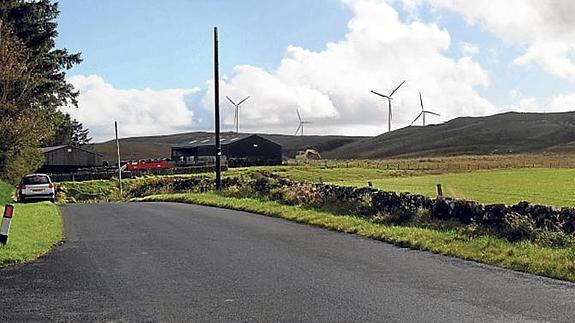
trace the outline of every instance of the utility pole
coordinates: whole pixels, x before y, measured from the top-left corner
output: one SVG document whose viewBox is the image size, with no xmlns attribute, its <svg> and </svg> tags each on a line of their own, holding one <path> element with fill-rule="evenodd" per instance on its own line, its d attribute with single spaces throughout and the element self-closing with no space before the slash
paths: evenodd
<svg viewBox="0 0 575 323">
<path fill-rule="evenodd" d="M 221 192 L 221 154 L 220 131 L 220 122 L 219 99 L 219 68 L 218 45 L 218 31 L 217 27 L 214 27 L 214 83 L 215 91 L 214 89 L 215 96 L 214 100 L 215 104 L 215 146 L 216 154 L 215 158 L 216 178 L 216 190 Z"/>
<path fill-rule="evenodd" d="M 115 130 L 115 134 L 117 150 L 117 154 L 118 172 L 119 187 L 120 193 L 120 198 L 124 197 L 123 196 L 122 177 L 121 161 L 120 152 L 119 142 L 117 121 L 114 121 Z"/>
</svg>

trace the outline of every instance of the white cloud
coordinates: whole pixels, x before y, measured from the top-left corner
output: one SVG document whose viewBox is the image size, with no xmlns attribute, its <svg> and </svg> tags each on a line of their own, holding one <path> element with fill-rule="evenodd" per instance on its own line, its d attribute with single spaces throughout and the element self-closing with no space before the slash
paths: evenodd
<svg viewBox="0 0 575 323">
<path fill-rule="evenodd" d="M 467 55 L 459 59 L 448 58 L 445 53 L 451 44 L 449 32 L 432 23 L 427 24 L 416 21 L 405 23 L 400 20 L 397 11 L 384 0 L 344 0 L 345 4 L 353 11 L 354 16 L 348 24 L 348 31 L 343 41 L 328 43 L 323 51 L 312 51 L 296 46 L 289 46 L 278 68 L 269 72 L 253 66 L 237 66 L 231 76 L 222 82 L 222 94 L 237 98 L 250 94 L 253 98 L 242 108 L 240 124 L 245 131 L 271 131 L 289 133 L 295 130 L 297 123 L 294 106 L 299 106 L 304 117 L 314 123 L 308 127 L 309 133 L 325 134 L 334 129 L 357 129 L 346 134 L 379 134 L 387 128 L 386 101 L 368 92 L 372 90 L 389 92 L 404 79 L 408 81 L 394 96 L 394 129 L 408 125 L 420 110 L 417 91 L 422 91 L 427 106 L 442 114 L 440 121 L 463 115 L 486 115 L 496 112 L 496 108 L 476 92 L 475 87 L 487 87 L 490 81 L 487 73 L 472 57 Z M 212 107 L 213 89 L 209 84 L 210 89 L 202 102 L 207 109 Z M 225 124 L 231 124 L 232 113 L 230 109 L 224 119 Z M 468 53 L 475 51 L 470 45 Z"/>
<path fill-rule="evenodd" d="M 479 53 L 479 48 L 477 45 L 466 42 L 460 42 L 459 46 L 461 51 L 464 56 L 473 56 Z"/>
<path fill-rule="evenodd" d="M 575 52 L 575 20 L 573 16 L 575 9 L 575 2 L 571 0 L 556 0 L 552 1 L 528 0 L 428 0 L 426 1 L 436 8 L 445 8 L 460 13 L 470 25 L 478 25 L 493 33 L 508 43 L 526 47 L 525 52 L 514 60 L 515 64 L 524 66 L 536 64 L 549 74 L 565 78 L 575 78 L 575 64 L 572 56 Z M 412 9 L 424 1 L 418 0 L 403 0 L 407 2 L 406 7 Z"/>
<path fill-rule="evenodd" d="M 570 111 L 575 111 L 575 93 L 570 93 L 572 94 L 567 94 L 559 95 L 553 98 L 549 106 L 552 110 L 557 112 Z"/>
<path fill-rule="evenodd" d="M 95 75 L 88 76 L 78 75 L 67 79 L 80 93 L 79 100 L 79 108 L 67 108 L 61 109 L 81 122 L 89 129 L 94 141 L 99 141 L 113 138 L 114 132 L 113 122 L 118 120 L 121 137 L 171 133 L 187 129 L 194 123 L 194 115 L 184 101 L 184 96 L 198 92 L 197 88 L 190 89 L 156 90 L 147 89 L 139 90 L 125 90 L 117 89 L 100 77 Z"/>
<path fill-rule="evenodd" d="M 528 97 L 530 98 L 523 98 L 519 100 L 519 108 L 521 111 L 534 112 L 541 112 L 541 108 L 538 105 L 537 99 L 533 97 Z"/>
</svg>

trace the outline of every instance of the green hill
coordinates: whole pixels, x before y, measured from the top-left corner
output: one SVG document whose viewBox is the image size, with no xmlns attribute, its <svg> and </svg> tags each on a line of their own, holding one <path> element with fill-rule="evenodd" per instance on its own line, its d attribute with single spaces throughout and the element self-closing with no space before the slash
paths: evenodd
<svg viewBox="0 0 575 323">
<path fill-rule="evenodd" d="M 272 134 L 259 134 L 282 145 L 285 157 L 294 157 L 297 151 L 310 147 L 318 149 L 324 158 L 345 159 L 367 159 L 436 156 L 471 155 L 522 153 L 575 153 L 575 112 L 555 113 L 524 113 L 511 112 L 485 117 L 463 117 L 454 119 L 442 124 L 425 126 L 410 126 L 374 137 L 346 136 L 316 136 L 312 135 L 300 136 Z M 192 132 L 178 134 L 127 138 L 121 139 L 122 159 L 170 158 L 170 146 L 178 144 L 182 144 L 211 135 L 206 132 Z M 102 153 L 107 160 L 114 160 L 116 152 L 115 141 L 94 144 L 95 151 Z"/>
<path fill-rule="evenodd" d="M 522 113 L 510 112 L 486 117 L 467 117 L 457 118 L 442 124 L 425 126 L 411 126 L 378 136 L 354 142 L 325 153 L 325 157 L 332 158 L 347 158 L 351 156 L 368 159 L 383 158 L 427 156 L 442 156 L 472 154 L 538 153 L 545 152 L 570 153 L 575 152 L 575 112 L 555 113 Z"/>
<path fill-rule="evenodd" d="M 171 146 L 186 143 L 212 135 L 207 132 L 190 132 L 188 133 L 166 135 L 124 138 L 120 140 L 120 145 L 122 153 L 122 159 L 128 159 L 132 160 L 152 158 L 167 158 L 171 156 Z M 271 134 L 258 134 L 264 137 L 280 144 L 283 146 L 283 153 L 285 157 L 294 157 L 297 151 L 310 147 L 317 149 L 322 153 L 366 138 L 358 136 L 328 136 L 308 135 L 302 136 Z M 104 159 L 112 161 L 116 159 L 116 146 L 114 140 L 102 143 L 98 143 L 93 145 L 95 151 L 104 155 Z"/>
</svg>

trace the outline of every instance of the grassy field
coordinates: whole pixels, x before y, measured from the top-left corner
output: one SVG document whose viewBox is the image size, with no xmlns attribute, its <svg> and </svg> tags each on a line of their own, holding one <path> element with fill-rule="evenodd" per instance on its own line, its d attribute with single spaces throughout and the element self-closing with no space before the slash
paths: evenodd
<svg viewBox="0 0 575 323">
<path fill-rule="evenodd" d="M 8 265 L 32 261 L 49 251 L 52 247 L 62 239 L 63 225 L 62 217 L 57 206 L 48 202 L 40 202 L 42 203 L 20 204 L 16 204 L 13 218 L 10 229 L 8 244 L 4 246 L 0 247 L 0 266 L 4 266 Z"/>
<path fill-rule="evenodd" d="M 529 273 L 566 280 L 575 281 L 575 251 L 571 248 L 548 248 L 526 241 L 514 243 L 488 236 L 483 236 L 471 238 L 462 231 L 454 229 L 444 230 L 417 227 L 386 225 L 367 219 L 353 216 L 336 216 L 329 213 L 292 206 L 288 206 L 275 202 L 246 198 L 235 198 L 222 196 L 214 193 L 196 193 L 194 194 L 177 194 L 152 196 L 138 200 L 145 201 L 173 201 L 222 207 L 253 212 L 343 232 L 357 234 L 397 245 L 480 262 Z"/>
<path fill-rule="evenodd" d="M 528 168 L 485 170 L 478 171 L 432 175 L 410 171 L 352 167 L 348 168 L 335 168 L 320 166 L 274 166 L 270 167 L 235 168 L 223 173 L 225 177 L 245 175 L 258 171 L 271 171 L 278 175 L 298 181 L 323 182 L 339 185 L 356 186 L 367 186 L 369 181 L 375 187 L 385 191 L 408 192 L 425 195 L 432 197 L 436 196 L 436 186 L 439 182 L 443 187 L 444 195 L 455 198 L 471 200 L 489 204 L 499 203 L 512 204 L 526 200 L 533 203 L 562 207 L 566 206 L 575 207 L 575 169 L 563 168 Z M 90 200 L 91 195 L 112 198 L 117 198 L 116 181 L 91 181 L 90 182 L 62 183 L 58 185 L 67 191 L 85 196 L 86 200 Z M 145 179 L 125 180 L 125 187 L 129 187 L 138 181 L 145 181 Z M 184 176 L 213 176 L 213 174 L 196 174 Z"/>
<path fill-rule="evenodd" d="M 481 171 L 465 173 L 417 176 L 396 176 L 385 171 L 370 169 L 350 169 L 350 172 L 334 169 L 313 169 L 307 170 L 295 169 L 282 173 L 291 178 L 297 180 L 320 181 L 341 185 L 360 186 L 367 186 L 367 182 L 371 181 L 374 187 L 385 191 L 408 192 L 431 196 L 436 196 L 436 187 L 438 183 L 442 184 L 445 195 L 455 198 L 478 201 L 484 203 L 496 203 L 513 204 L 525 200 L 535 203 L 561 207 L 566 206 L 575 207 L 575 169 L 521 169 Z"/>
<path fill-rule="evenodd" d="M 575 207 L 575 169 L 557 168 L 539 168 L 505 169 L 486 171 L 478 171 L 450 174 L 413 176 L 404 174 L 403 172 L 369 168 L 329 168 L 314 166 L 292 166 L 288 167 L 277 167 L 259 168 L 299 181 L 321 182 L 339 185 L 356 186 L 367 186 L 369 180 L 374 187 L 386 191 L 407 192 L 425 195 L 431 197 L 436 196 L 436 187 L 438 183 L 442 184 L 445 195 L 450 197 L 477 201 L 489 204 L 499 203 L 512 204 L 525 200 L 535 203 L 560 207 L 566 206 Z M 247 169 L 233 169 L 236 174 L 253 170 Z"/>
</svg>

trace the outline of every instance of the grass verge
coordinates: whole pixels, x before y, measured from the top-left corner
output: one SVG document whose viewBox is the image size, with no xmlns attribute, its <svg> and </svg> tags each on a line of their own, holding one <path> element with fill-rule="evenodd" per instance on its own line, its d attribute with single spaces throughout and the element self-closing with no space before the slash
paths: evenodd
<svg viewBox="0 0 575 323">
<path fill-rule="evenodd" d="M 5 182 L 1 181 L 0 182 L 0 204 L 5 205 L 3 204 L 10 203 L 12 200 L 12 193 L 13 187 L 9 184 Z"/>
<path fill-rule="evenodd" d="M 514 243 L 488 236 L 484 236 L 472 238 L 455 230 L 441 230 L 417 227 L 385 225 L 367 219 L 354 216 L 338 216 L 328 213 L 295 206 L 287 206 L 277 202 L 248 198 L 239 198 L 227 197 L 214 193 L 188 193 L 184 194 L 171 194 L 150 196 L 133 200 L 138 201 L 170 201 L 220 207 L 252 212 L 302 223 L 309 224 L 337 231 L 355 234 L 405 247 L 456 257 L 543 276 L 571 281 L 575 282 L 575 250 L 571 248 L 553 248 L 543 247 L 531 242 L 525 241 Z"/>
<path fill-rule="evenodd" d="M 8 244 L 4 246 L 0 246 L 0 267 L 4 266 L 32 261 L 46 253 L 57 243 L 62 239 L 63 225 L 63 220 L 59 208 L 54 204 L 47 202 L 24 204 L 16 204 L 9 234 Z"/>
</svg>

